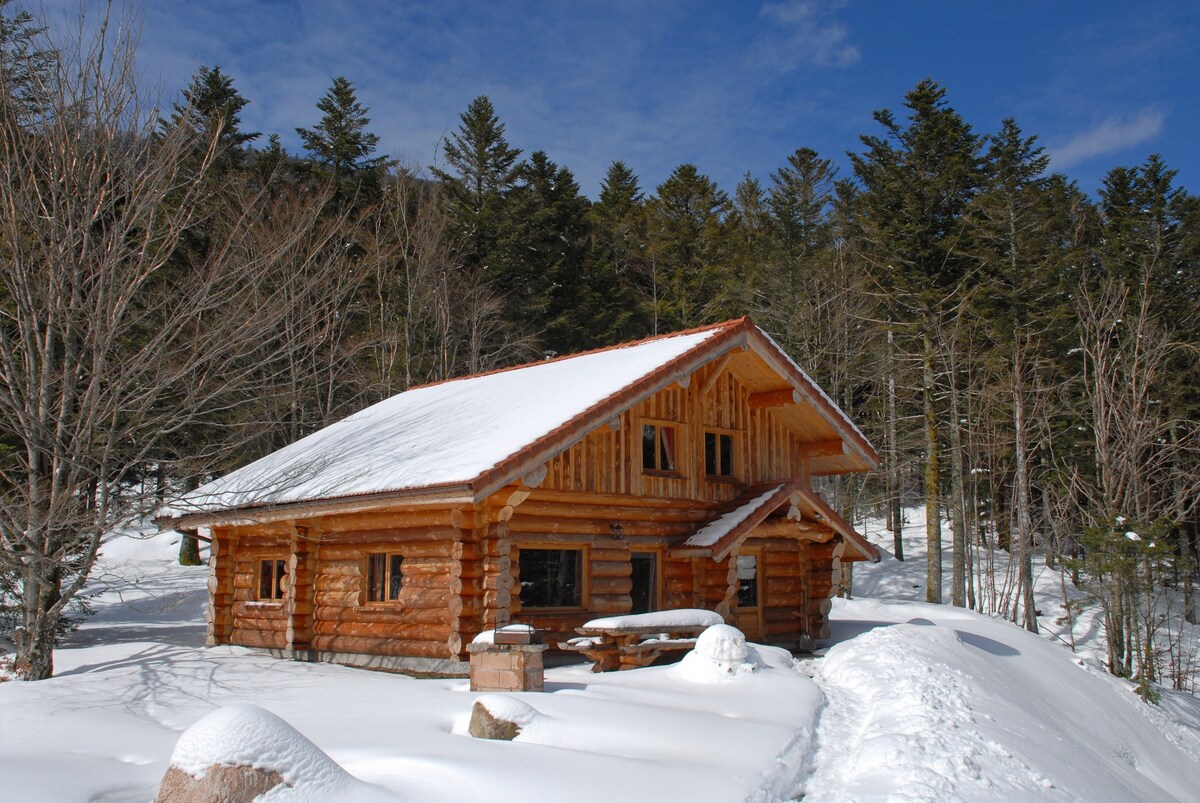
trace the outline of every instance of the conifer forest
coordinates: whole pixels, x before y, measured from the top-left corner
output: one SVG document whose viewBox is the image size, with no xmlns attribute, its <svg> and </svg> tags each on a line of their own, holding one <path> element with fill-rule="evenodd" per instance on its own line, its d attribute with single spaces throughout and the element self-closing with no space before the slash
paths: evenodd
<svg viewBox="0 0 1200 803">
<path fill-rule="evenodd" d="M 48 677 L 54 640 L 87 608 L 83 589 L 106 530 L 164 500 L 412 386 L 750 315 L 836 400 L 884 456 L 879 469 L 863 477 L 825 479 L 823 495 L 852 519 L 886 518 L 899 546 L 907 509 L 923 505 L 928 515 L 927 600 L 976 609 L 1036 629 L 1031 572 L 1043 562 L 1104 610 L 1110 672 L 1146 681 L 1192 683 L 1171 646 L 1178 631 L 1162 600 L 1179 600 L 1176 616 L 1195 624 L 1200 528 L 1200 204 L 1158 155 L 1110 169 L 1094 197 L 1054 171 L 1036 135 L 1011 118 L 977 131 L 955 110 L 953 88 L 927 78 L 883 110 L 848 148 L 849 170 L 800 143 L 772 172 L 720 188 L 699 164 L 680 164 L 655 187 L 616 152 L 600 187 L 581 188 L 569 168 L 531 142 L 509 141 L 501 108 L 479 95 L 452 121 L 432 165 L 399 163 L 384 152 L 351 77 L 335 76 L 295 130 L 304 149 L 289 153 L 277 132 L 249 131 L 240 119 L 251 98 L 221 66 L 205 66 L 155 104 L 137 78 L 132 39 L 71 37 L 43 26 L 10 0 L 0 0 L 0 618 L 28 678 Z M 186 539 L 181 561 L 200 561 L 195 540 Z"/>
</svg>

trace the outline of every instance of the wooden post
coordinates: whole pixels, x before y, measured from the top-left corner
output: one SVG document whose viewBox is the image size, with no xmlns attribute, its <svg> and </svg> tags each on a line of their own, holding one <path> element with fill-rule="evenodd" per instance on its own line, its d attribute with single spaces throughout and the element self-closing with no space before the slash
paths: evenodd
<svg viewBox="0 0 1200 803">
<path fill-rule="evenodd" d="M 206 646 L 214 646 L 229 643 L 233 629 L 232 610 L 234 595 L 233 581 L 234 577 L 234 539 L 220 535 L 214 529 L 210 546 L 208 589 L 210 598 L 207 608 L 206 637 L 205 642 Z"/>
<path fill-rule="evenodd" d="M 289 541 L 289 555 L 287 561 L 288 588 L 285 596 L 286 634 L 286 649 L 292 653 L 312 650 L 313 634 L 313 615 L 315 606 L 314 591 L 314 576 L 318 536 L 305 526 L 295 527 Z"/>
</svg>

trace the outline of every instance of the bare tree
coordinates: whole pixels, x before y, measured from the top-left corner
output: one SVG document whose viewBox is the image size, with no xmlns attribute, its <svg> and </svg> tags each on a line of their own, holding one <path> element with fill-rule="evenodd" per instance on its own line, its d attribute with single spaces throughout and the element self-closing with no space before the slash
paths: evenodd
<svg viewBox="0 0 1200 803">
<path fill-rule="evenodd" d="M 265 244 L 232 235 L 201 264 L 182 271 L 170 264 L 182 232 L 197 219 L 199 180 L 211 161 L 212 142 L 199 166 L 183 167 L 196 148 L 192 133 L 175 128 L 156 134 L 159 111 L 144 104 L 135 83 L 133 25 L 104 17 L 95 33 L 41 47 L 58 55 L 37 85 L 37 113 L 0 119 L 0 430 L 15 447 L 0 459 L 0 571 L 15 577 L 22 604 L 21 621 L 14 633 L 16 672 L 25 679 L 44 679 L 53 673 L 53 650 L 65 607 L 80 594 L 95 562 L 104 532 L 138 501 L 121 492 L 132 475 L 181 430 L 216 412 L 245 402 L 247 385 L 259 374 L 259 359 L 286 306 L 279 259 L 314 222 L 313 214 L 301 213 L 289 219 L 287 233 Z M 226 231 L 252 235 L 272 215 L 264 197 L 241 204 Z"/>
</svg>

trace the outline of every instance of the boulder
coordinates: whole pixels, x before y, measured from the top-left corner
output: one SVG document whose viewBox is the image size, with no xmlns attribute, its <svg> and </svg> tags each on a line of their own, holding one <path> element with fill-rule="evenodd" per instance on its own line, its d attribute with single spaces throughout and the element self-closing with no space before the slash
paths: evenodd
<svg viewBox="0 0 1200 803">
<path fill-rule="evenodd" d="M 271 790 L 283 782 L 282 776 L 275 771 L 245 766 L 229 766 L 213 765 L 205 770 L 201 778 L 194 777 L 178 767 L 170 766 L 161 783 L 154 803 L 250 803 L 258 796 Z"/>
</svg>

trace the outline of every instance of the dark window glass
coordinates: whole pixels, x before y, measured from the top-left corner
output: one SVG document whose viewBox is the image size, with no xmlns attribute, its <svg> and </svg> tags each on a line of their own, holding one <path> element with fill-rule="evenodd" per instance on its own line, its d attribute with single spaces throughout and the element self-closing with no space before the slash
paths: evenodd
<svg viewBox="0 0 1200 803">
<path fill-rule="evenodd" d="M 520 598 L 522 608 L 554 608 L 581 607 L 583 594 L 582 550 L 526 549 L 519 552 Z"/>
<path fill-rule="evenodd" d="M 733 477 L 733 435 L 724 433 L 705 432 L 704 436 L 705 454 L 705 471 L 708 476 Z"/>
<path fill-rule="evenodd" d="M 283 585 L 285 573 L 285 561 L 280 559 L 260 561 L 260 572 L 258 600 L 281 600 L 283 596 Z"/>
<path fill-rule="evenodd" d="M 631 592 L 632 604 L 631 613 L 636 614 L 650 612 L 656 610 L 657 594 L 657 557 L 654 553 L 644 552 L 635 552 L 631 554 L 632 572 L 631 576 L 632 584 Z"/>
<path fill-rule="evenodd" d="M 367 602 L 382 602 L 398 600 L 403 583 L 402 565 L 403 557 L 398 554 L 377 553 L 368 556 L 367 587 Z"/>
<path fill-rule="evenodd" d="M 672 426 L 647 424 L 643 426 L 643 440 L 642 453 L 644 469 L 664 471 L 676 471 L 676 429 Z"/>
<path fill-rule="evenodd" d="M 758 606 L 758 568 L 756 555 L 741 555 L 736 558 L 736 569 L 738 581 L 738 603 L 739 607 L 753 608 Z"/>
</svg>

